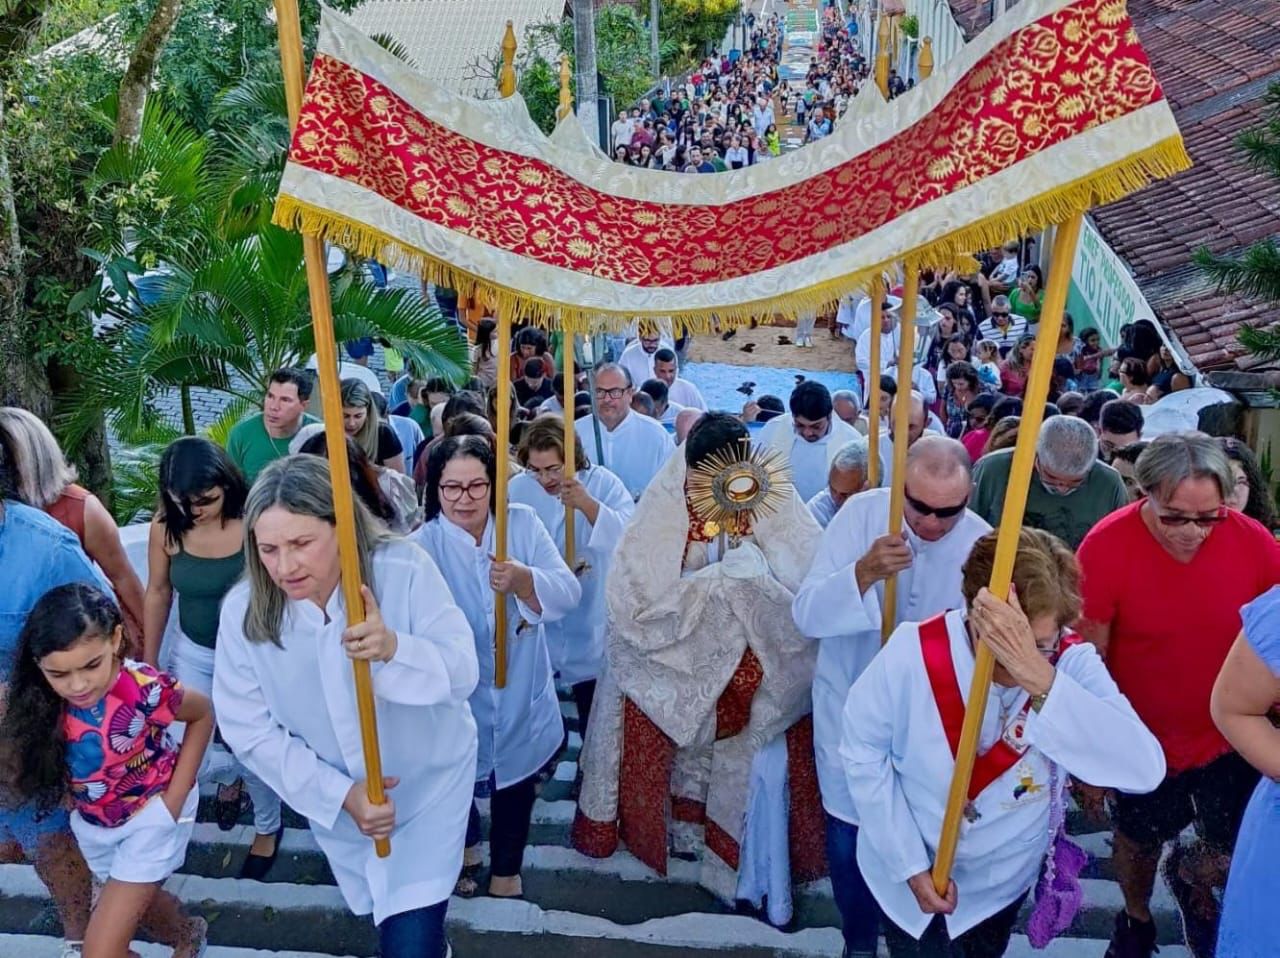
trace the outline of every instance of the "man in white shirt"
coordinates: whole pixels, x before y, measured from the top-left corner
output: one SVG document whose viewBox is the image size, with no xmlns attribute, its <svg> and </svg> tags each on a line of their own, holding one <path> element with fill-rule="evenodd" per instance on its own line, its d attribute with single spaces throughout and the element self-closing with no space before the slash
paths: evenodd
<svg viewBox="0 0 1280 958">
<path fill-rule="evenodd" d="M 641 324 L 636 339 L 626 346 L 618 360 L 618 364 L 624 368 L 631 377 L 631 382 L 637 386 L 655 377 L 655 355 L 661 347 L 672 349 L 674 344 L 664 341 L 657 327 L 646 322 Z"/>
<path fill-rule="evenodd" d="M 626 370 L 618 364 L 606 364 L 598 368 L 595 378 L 595 414 L 578 421 L 577 432 L 582 438 L 588 457 L 593 463 L 606 467 L 621 479 L 634 499 L 638 500 L 653 477 L 662 467 L 674 449 L 674 443 L 665 428 L 655 420 L 632 412 L 631 403 L 635 390 Z M 595 427 L 598 421 L 600 429 L 598 441 Z"/>
<path fill-rule="evenodd" d="M 779 416 L 769 421 L 761 431 L 758 442 L 763 446 L 774 449 L 789 461 L 796 493 L 806 502 L 824 488 L 831 461 L 842 446 L 858 437 L 857 431 L 834 416 L 832 398 L 826 387 L 817 381 L 809 380 L 797 386 L 789 400 L 790 415 Z"/>
<path fill-rule="evenodd" d="M 793 602 L 793 616 L 800 633 L 820 643 L 813 692 L 815 747 L 821 796 L 827 817 L 827 851 L 834 897 L 842 918 L 847 955 L 868 957 L 876 953 L 878 909 L 857 865 L 858 816 L 847 786 L 839 752 L 843 708 L 851 686 L 880 649 L 884 581 L 896 573 L 899 582 L 894 622 L 919 621 L 963 604 L 961 568 L 974 543 L 991 529 L 986 522 L 966 508 L 971 484 L 970 456 L 959 442 L 942 436 L 926 436 L 908 454 L 903 533 L 888 535 L 890 491 L 878 488 L 850 498 L 826 527 L 813 563 Z"/>
<path fill-rule="evenodd" d="M 773 107 L 768 97 L 759 96 L 753 109 L 753 126 L 758 136 L 764 137 L 770 126 L 775 125 L 775 117 Z"/>
<path fill-rule="evenodd" d="M 678 358 L 673 349 L 662 347 L 655 352 L 653 358 L 653 377 L 666 383 L 670 401 L 684 408 L 693 408 L 705 412 L 708 407 L 698 388 L 692 383 L 678 376 Z"/>
<path fill-rule="evenodd" d="M 654 408 L 654 418 L 664 425 L 670 425 L 674 427 L 676 417 L 685 407 L 670 400 L 667 385 L 655 377 L 644 382 L 641 386 L 640 391 L 646 394 L 652 399 Z"/>
<path fill-rule="evenodd" d="M 862 436 L 841 446 L 832 460 L 829 468 L 827 486 L 808 501 L 807 506 L 812 516 L 822 528 L 826 528 L 839 510 L 849 498 L 865 490 L 868 478 L 869 461 L 867 440 Z"/>
<path fill-rule="evenodd" d="M 876 373 L 897 378 L 899 354 L 902 335 L 896 310 L 882 310 L 881 323 L 880 368 Z M 871 348 L 873 333 L 869 326 L 858 338 L 855 353 L 856 364 L 865 384 L 871 382 Z M 915 363 L 912 370 L 912 388 L 921 392 L 927 404 L 933 403 L 937 397 L 936 378 L 920 365 Z"/>
<path fill-rule="evenodd" d="M 611 134 L 615 150 L 619 146 L 629 147 L 635 129 L 633 121 L 625 112 L 620 113 L 611 126 Z"/>
</svg>

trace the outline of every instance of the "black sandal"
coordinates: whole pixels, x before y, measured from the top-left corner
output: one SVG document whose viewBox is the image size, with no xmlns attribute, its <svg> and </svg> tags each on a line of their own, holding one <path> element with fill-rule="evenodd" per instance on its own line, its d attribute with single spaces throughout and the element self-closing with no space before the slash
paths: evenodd
<svg viewBox="0 0 1280 958">
<path fill-rule="evenodd" d="M 275 841 L 272 853 L 268 856 L 257 855 L 250 852 L 243 863 L 238 878 L 262 881 L 274 864 L 280 852 L 285 827 L 283 821 L 275 834 Z"/>
</svg>

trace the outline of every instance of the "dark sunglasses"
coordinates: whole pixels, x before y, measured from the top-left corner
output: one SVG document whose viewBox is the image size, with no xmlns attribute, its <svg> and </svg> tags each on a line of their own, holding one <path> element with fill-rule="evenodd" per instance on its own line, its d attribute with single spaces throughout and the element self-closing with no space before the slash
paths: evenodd
<svg viewBox="0 0 1280 958">
<path fill-rule="evenodd" d="M 1198 516 L 1168 515 L 1156 511 L 1156 517 L 1162 525 L 1173 527 L 1184 527 L 1189 524 L 1194 524 L 1198 527 L 1204 529 L 1212 528 L 1224 521 L 1227 517 L 1226 507 L 1222 507 L 1216 514 L 1209 516 Z"/>
<path fill-rule="evenodd" d="M 940 519 L 946 519 L 954 517 L 961 513 L 967 506 L 969 499 L 968 495 L 959 505 L 944 507 L 935 507 L 927 504 L 904 492 L 904 498 L 914 511 L 924 517 L 935 516 Z"/>
<path fill-rule="evenodd" d="M 1010 312 L 1006 311 L 1002 312 L 992 310 L 992 316 L 998 318 L 1006 318 L 1010 316 Z"/>
</svg>

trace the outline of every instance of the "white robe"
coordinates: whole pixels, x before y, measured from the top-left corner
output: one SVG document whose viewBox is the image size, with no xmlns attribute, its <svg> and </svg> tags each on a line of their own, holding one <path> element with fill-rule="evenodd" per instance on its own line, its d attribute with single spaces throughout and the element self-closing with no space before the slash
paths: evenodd
<svg viewBox="0 0 1280 958">
<path fill-rule="evenodd" d="M 1071 774 L 1089 784 L 1140 793 L 1152 791 L 1166 775 L 1162 748 L 1118 690 L 1093 646 L 1084 642 L 1063 652 L 1051 690 L 1041 712 L 1030 711 L 1024 736 L 1030 747 L 1017 763 L 980 793 L 974 803 L 979 819 L 962 823 L 952 876 L 958 890 L 957 910 L 945 919 L 952 940 L 1005 907 L 1034 885 L 1048 847 L 1050 812 L 1050 762 L 1059 764 L 1059 789 Z M 917 623 L 901 625 L 850 692 L 844 712 L 841 755 L 860 818 L 859 867 L 878 904 L 895 924 L 918 938 L 934 916 L 922 913 L 905 880 L 933 866 L 954 762 L 924 665 Z M 957 682 L 966 700 L 975 668 L 961 610 L 946 615 Z M 1027 693 L 993 686 L 982 726 L 980 749 L 985 751 L 998 737 L 1001 692 L 1014 716 L 1021 709 Z"/>
<path fill-rule="evenodd" d="M 840 757 L 841 714 L 852 685 L 880 649 L 884 582 L 877 583 L 863 595 L 858 593 L 854 565 L 888 529 L 890 491 L 886 489 L 872 489 L 848 499 L 824 531 L 813 563 L 792 604 L 793 618 L 800 633 L 819 642 L 813 697 L 815 748 L 820 789 L 825 810 L 843 821 L 857 824 L 857 814 L 848 790 Z M 924 542 L 903 523 L 913 555 L 913 565 L 899 574 L 895 622 L 918 621 L 963 604 L 960 569 L 975 541 L 992 529 L 980 516 L 967 510 L 955 527 L 937 542 Z"/>
<path fill-rule="evenodd" d="M 792 415 L 786 414 L 771 419 L 761 430 L 758 441 L 763 446 L 773 449 L 782 455 L 790 466 L 796 492 L 803 501 L 807 501 L 827 486 L 831 460 L 845 444 L 860 437 L 855 429 L 832 414 L 830 428 L 826 436 L 812 444 L 795 434 Z"/>
<path fill-rule="evenodd" d="M 600 427 L 600 447 L 596 442 L 594 417 L 585 417 L 576 425 L 577 433 L 582 439 L 587 456 L 595 464 L 604 466 L 621 479 L 634 499 L 638 499 L 653 478 L 663 466 L 675 448 L 673 438 L 661 424 L 652 418 L 630 411 L 612 432 L 601 422 Z"/>
<path fill-rule="evenodd" d="M 392 661 L 371 666 L 383 773 L 401 780 L 391 795 L 397 810 L 390 857 L 381 860 L 342 807 L 352 785 L 366 778 L 351 664 L 339 639 L 347 624 L 342 589 L 336 589 L 324 612 L 311 601 L 287 601 L 278 643 L 250 643 L 242 631 L 250 584 L 242 580 L 223 600 L 215 661 L 213 700 L 222 734 L 240 761 L 308 821 L 350 909 L 357 914 L 372 913 L 376 924 L 397 913 L 437 904 L 449 897 L 462 863 L 462 847 L 472 796 L 477 743 L 476 728 L 467 700 L 478 683 L 478 666 L 469 627 L 434 563 L 413 544 L 398 540 L 382 545 L 373 555 L 374 589 L 385 624 L 397 632 L 398 646 Z"/>
<path fill-rule="evenodd" d="M 564 682 L 571 685 L 598 678 L 604 655 L 607 610 L 605 604 L 604 585 L 616 546 L 635 507 L 630 494 L 618 478 L 602 467 L 592 466 L 576 475 L 600 507 L 594 524 L 579 511 L 574 518 L 575 559 L 587 562 L 587 568 L 578 578 L 582 593 L 581 602 L 561 620 L 544 626 L 552 665 Z M 532 507 L 563 556 L 565 543 L 565 508 L 559 498 L 549 495 L 532 475 L 526 472 L 510 480 L 509 500 Z"/>
<path fill-rule="evenodd" d="M 670 401 L 686 408 L 694 408 L 704 411 L 708 408 L 705 400 L 696 386 L 687 380 L 677 377 L 668 388 Z"/>
<path fill-rule="evenodd" d="M 893 452 L 894 440 L 887 428 L 880 430 L 878 437 L 878 443 L 880 451 L 880 461 L 881 465 L 879 486 L 886 489 L 892 486 L 893 470 Z M 934 413 L 928 412 L 925 432 L 946 435 L 941 422 Z"/>
<path fill-rule="evenodd" d="M 618 364 L 628 371 L 631 377 L 633 387 L 638 390 L 646 380 L 656 378 L 654 372 L 654 353 L 646 353 L 639 339 L 635 339 L 625 347 L 618 360 Z M 675 350 L 672 343 L 663 338 L 659 342 L 658 349 L 665 348 Z"/>
<path fill-rule="evenodd" d="M 494 773 L 498 790 L 526 779 L 544 766 L 561 746 L 564 733 L 545 636 L 545 623 L 558 621 L 578 604 L 582 590 L 532 509 L 525 505 L 509 505 L 508 556 L 530 567 L 542 611 L 539 615 L 513 595 L 507 595 L 507 683 L 504 689 L 495 688 L 495 596 L 489 585 L 490 556 L 494 553 L 494 523 L 491 515 L 479 546 L 473 536 L 441 515 L 421 526 L 412 536 L 435 560 L 469 624 L 479 662 L 480 681 L 469 701 L 479 730 L 479 748 L 474 779 L 481 782 Z"/>
<path fill-rule="evenodd" d="M 897 380 L 901 329 L 895 326 L 891 333 L 881 333 L 880 373 Z M 934 376 L 920 364 L 913 365 L 911 388 L 920 393 L 926 405 L 930 405 L 937 401 L 937 384 Z M 871 331 L 867 328 L 858 339 L 856 350 L 856 365 L 869 389 L 871 372 L 870 365 Z"/>
<path fill-rule="evenodd" d="M 807 501 L 806 505 L 816 522 L 824 529 L 829 525 L 839 508 L 835 503 L 828 488 L 824 488 Z"/>
</svg>

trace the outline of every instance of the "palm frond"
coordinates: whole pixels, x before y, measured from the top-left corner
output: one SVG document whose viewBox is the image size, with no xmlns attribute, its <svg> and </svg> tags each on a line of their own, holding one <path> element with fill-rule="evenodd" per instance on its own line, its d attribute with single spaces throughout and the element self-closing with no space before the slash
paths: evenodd
<svg viewBox="0 0 1280 958">
<path fill-rule="evenodd" d="M 371 35 L 373 42 L 384 48 L 390 54 L 414 69 L 418 69 L 418 65 L 409 55 L 407 46 L 391 34 L 383 33 Z"/>
<path fill-rule="evenodd" d="M 462 334 L 455 325 L 446 321 L 434 303 L 423 299 L 417 291 L 401 289 L 381 290 L 366 282 L 354 282 L 333 297 L 335 336 L 340 342 L 367 336 L 386 340 L 398 351 L 417 374 L 425 377 L 438 376 L 458 383 L 465 378 L 469 371 L 467 344 Z"/>
<path fill-rule="evenodd" d="M 1225 256 L 1213 254 L 1206 248 L 1202 248 L 1194 254 L 1194 261 L 1216 284 L 1219 291 L 1254 296 L 1269 302 L 1280 302 L 1280 246 L 1273 238 L 1257 242 L 1249 247 L 1238 257 Z"/>
<path fill-rule="evenodd" d="M 216 420 L 205 429 L 205 435 L 210 439 L 223 447 L 227 445 L 231 429 L 259 407 L 260 399 L 237 396 L 230 401 L 220 414 Z"/>
</svg>

